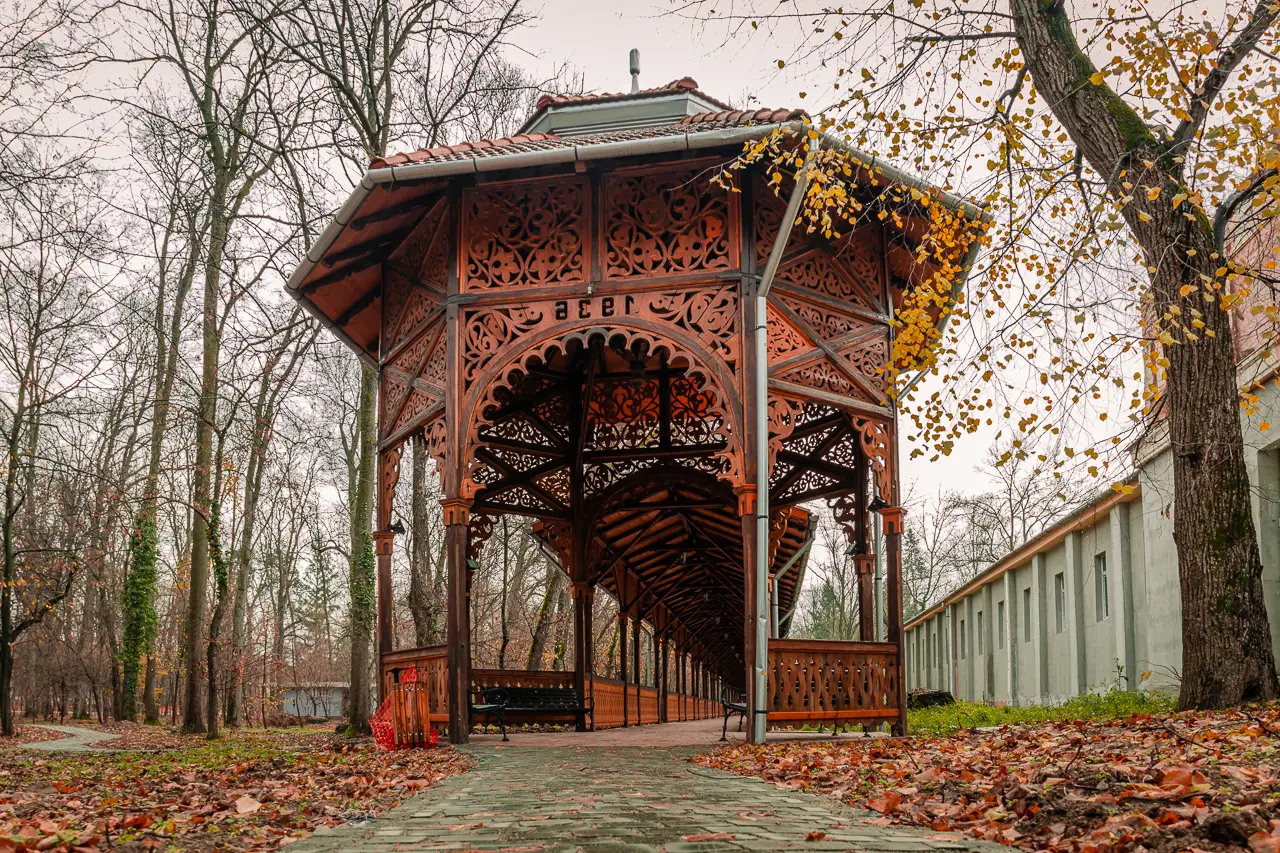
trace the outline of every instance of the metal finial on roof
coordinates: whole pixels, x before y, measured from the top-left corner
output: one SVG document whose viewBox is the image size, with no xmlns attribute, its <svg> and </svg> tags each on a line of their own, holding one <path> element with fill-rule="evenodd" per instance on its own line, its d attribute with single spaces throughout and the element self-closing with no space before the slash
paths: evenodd
<svg viewBox="0 0 1280 853">
<path fill-rule="evenodd" d="M 638 49 L 634 48 L 630 50 L 629 58 L 631 81 L 631 93 L 634 94 L 640 92 L 639 78 L 640 68 L 639 53 Z"/>
</svg>

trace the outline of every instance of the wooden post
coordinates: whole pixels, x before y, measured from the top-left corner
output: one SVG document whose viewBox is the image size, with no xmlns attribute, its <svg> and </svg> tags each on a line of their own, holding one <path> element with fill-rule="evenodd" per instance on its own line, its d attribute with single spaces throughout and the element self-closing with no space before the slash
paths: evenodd
<svg viewBox="0 0 1280 853">
<path fill-rule="evenodd" d="M 881 511 L 885 534 L 887 557 L 886 615 L 887 641 L 897 645 L 898 720 L 893 732 L 898 735 L 906 735 L 906 694 L 905 690 L 902 641 L 903 633 L 903 622 L 901 568 L 901 539 L 904 527 L 904 510 L 900 507 L 890 507 Z"/>
<path fill-rule="evenodd" d="M 377 564 L 376 584 L 377 618 L 377 684 L 379 704 L 386 698 L 386 687 L 382 673 L 382 657 L 393 650 L 392 627 L 392 602 L 391 561 L 395 534 L 389 530 L 377 530 L 372 535 Z"/>
<path fill-rule="evenodd" d="M 470 640 L 468 604 L 468 528 L 470 500 L 452 498 L 442 501 L 444 512 L 447 581 L 447 636 L 449 741 L 454 744 L 469 743 Z"/>
<path fill-rule="evenodd" d="M 634 619 L 631 624 L 632 630 L 632 643 L 633 647 L 632 660 L 633 676 L 635 684 L 636 706 L 636 722 L 638 726 L 643 724 L 641 686 L 641 655 L 640 632 L 640 619 Z"/>
<path fill-rule="evenodd" d="M 668 706 L 668 639 L 664 630 L 661 636 L 661 645 L 657 647 L 659 651 L 660 662 L 658 671 L 660 680 L 659 703 L 659 720 L 664 723 L 670 722 Z M 655 632 L 655 643 L 658 636 Z"/>
<path fill-rule="evenodd" d="M 574 680 L 575 688 L 580 699 L 590 696 L 591 675 L 593 671 L 593 644 L 592 621 L 594 589 L 584 582 L 575 581 L 572 588 L 574 629 Z M 579 719 L 576 724 L 577 731 L 586 731 L 585 719 Z M 594 728 L 594 715 L 591 723 Z"/>
<path fill-rule="evenodd" d="M 620 610 L 618 617 L 619 624 L 618 628 L 619 662 L 619 673 L 622 684 L 623 728 L 628 727 L 629 722 L 628 709 L 628 697 L 627 684 L 628 680 L 627 665 L 627 618 L 625 612 Z"/>
</svg>

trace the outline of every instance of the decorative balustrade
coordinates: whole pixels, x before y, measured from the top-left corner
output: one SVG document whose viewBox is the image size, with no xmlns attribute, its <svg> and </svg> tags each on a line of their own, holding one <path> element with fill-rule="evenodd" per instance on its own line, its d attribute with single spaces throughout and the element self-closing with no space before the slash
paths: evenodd
<svg viewBox="0 0 1280 853">
<path fill-rule="evenodd" d="M 392 696 L 394 685 L 408 683 L 418 683 L 427 695 L 429 721 L 437 726 L 448 722 L 447 691 L 448 678 L 447 669 L 447 651 L 445 646 L 438 645 L 412 649 L 399 650 L 383 654 L 381 661 L 381 675 L 384 688 L 383 696 Z"/>
<path fill-rule="evenodd" d="M 647 724 L 659 722 L 659 693 L 656 687 L 642 687 L 638 689 L 639 697 L 639 714 L 638 721 L 642 724 Z"/>
<path fill-rule="evenodd" d="M 880 642 L 853 642 L 789 639 L 770 639 L 768 649 L 768 721 L 787 725 L 853 723 L 871 725 L 898 722 L 898 653 L 896 644 Z"/>
<path fill-rule="evenodd" d="M 629 709 L 629 715 L 633 720 L 635 714 L 633 697 L 624 694 L 629 688 L 620 681 L 599 676 L 594 676 L 589 680 L 594 698 L 594 710 L 593 719 L 594 727 L 598 729 L 623 726 L 626 718 L 624 708 Z"/>
<path fill-rule="evenodd" d="M 445 645 L 393 651 L 382 656 L 381 673 L 385 695 L 404 694 L 407 703 L 403 709 L 397 704 L 403 725 L 416 730 L 422 728 L 419 722 L 423 717 L 438 728 L 448 727 L 447 655 Z M 594 713 L 588 720 L 596 729 L 657 723 L 663 698 L 657 688 L 627 684 L 615 679 L 590 675 L 587 690 L 593 698 Z M 572 672 L 487 669 L 472 669 L 471 688 L 507 687 L 573 688 L 575 679 Z M 668 722 L 717 717 L 720 712 L 719 701 L 671 692 L 664 697 Z M 572 722 L 571 717 L 522 714 L 508 716 L 508 722 Z"/>
</svg>

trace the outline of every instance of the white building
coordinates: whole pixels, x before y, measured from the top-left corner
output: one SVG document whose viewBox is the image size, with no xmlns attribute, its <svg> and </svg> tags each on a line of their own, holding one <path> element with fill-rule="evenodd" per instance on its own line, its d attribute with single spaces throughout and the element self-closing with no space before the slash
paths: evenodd
<svg viewBox="0 0 1280 853">
<path fill-rule="evenodd" d="M 1134 450 L 1135 474 L 1120 491 L 1110 490 L 1066 517 L 906 624 L 906 675 L 908 688 L 947 689 L 959 699 L 999 703 L 1052 704 L 1084 692 L 1114 687 L 1175 689 L 1182 662 L 1181 604 L 1173 523 L 1172 461 L 1165 422 L 1157 421 Z M 1252 483 L 1254 517 L 1264 569 L 1264 592 L 1276 654 L 1280 657 L 1280 441 L 1280 360 L 1263 345 L 1271 318 L 1248 311 L 1248 300 L 1233 318 L 1241 385 L 1257 394 L 1256 406 L 1241 412 L 1247 462 Z M 1274 228 L 1239 251 L 1278 253 Z M 1260 425 L 1267 420 L 1276 426 L 1264 431 Z"/>
</svg>

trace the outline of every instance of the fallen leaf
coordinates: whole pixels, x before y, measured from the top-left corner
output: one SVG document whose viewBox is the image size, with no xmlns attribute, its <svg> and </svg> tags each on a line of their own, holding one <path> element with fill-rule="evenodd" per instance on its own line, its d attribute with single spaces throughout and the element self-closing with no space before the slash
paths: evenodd
<svg viewBox="0 0 1280 853">
<path fill-rule="evenodd" d="M 234 805 L 238 814 L 243 815 L 248 815 L 256 812 L 260 809 L 262 804 L 254 798 L 247 795 L 243 795 L 235 801 Z"/>
</svg>

